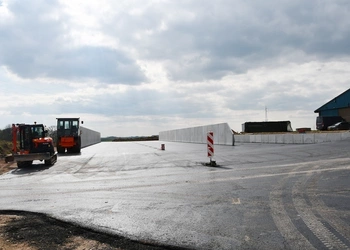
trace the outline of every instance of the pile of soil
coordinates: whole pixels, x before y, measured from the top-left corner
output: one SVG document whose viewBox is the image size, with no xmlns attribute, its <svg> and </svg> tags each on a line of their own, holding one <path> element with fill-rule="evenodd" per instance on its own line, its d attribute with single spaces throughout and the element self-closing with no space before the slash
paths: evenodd
<svg viewBox="0 0 350 250">
<path fill-rule="evenodd" d="M 51 218 L 43 214 L 33 213 L 22 211 L 8 211 L 0 210 L 0 250 L 11 250 L 15 249 L 28 250 L 46 249 L 73 250 L 83 250 L 92 249 L 100 250 L 133 249 L 144 250 L 167 249 L 182 249 L 175 247 L 160 246 L 146 242 L 136 242 L 120 236 L 107 234 L 98 232 L 72 224 Z M 4 159 L 0 159 L 0 175 L 16 168 L 16 164 L 12 163 L 5 163 Z"/>
</svg>

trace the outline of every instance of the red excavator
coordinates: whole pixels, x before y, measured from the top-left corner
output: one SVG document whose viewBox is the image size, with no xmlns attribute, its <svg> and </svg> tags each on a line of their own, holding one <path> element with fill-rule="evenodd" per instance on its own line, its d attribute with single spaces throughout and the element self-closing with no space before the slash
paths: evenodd
<svg viewBox="0 0 350 250">
<path fill-rule="evenodd" d="M 12 124 L 12 133 L 13 143 L 12 156 L 12 160 L 16 161 L 18 168 L 23 168 L 32 166 L 32 161 L 37 160 L 44 161 L 45 165 L 52 166 L 57 160 L 57 153 L 54 148 L 53 139 L 50 137 L 46 137 L 47 131 L 45 129 L 43 124 L 38 124 Z M 17 140 L 19 140 L 19 144 L 17 147 Z"/>
</svg>

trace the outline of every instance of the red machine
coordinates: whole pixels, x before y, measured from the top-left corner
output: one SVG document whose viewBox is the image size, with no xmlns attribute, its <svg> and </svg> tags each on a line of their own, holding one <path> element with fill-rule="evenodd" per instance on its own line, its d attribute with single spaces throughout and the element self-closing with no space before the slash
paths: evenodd
<svg viewBox="0 0 350 250">
<path fill-rule="evenodd" d="M 80 118 L 57 118 L 57 145 L 56 143 L 58 153 L 65 153 L 66 148 L 68 153 L 80 153 L 81 151 L 81 135 L 80 122 Z"/>
<path fill-rule="evenodd" d="M 13 158 L 17 163 L 18 168 L 31 167 L 33 160 L 37 160 L 44 161 L 45 165 L 53 165 L 57 160 L 57 153 L 54 148 L 53 139 L 50 137 L 46 137 L 47 131 L 42 124 L 35 124 L 28 125 L 30 124 L 13 124 L 12 129 L 13 145 L 12 154 Z M 19 145 L 17 145 L 17 140 L 19 140 Z"/>
</svg>

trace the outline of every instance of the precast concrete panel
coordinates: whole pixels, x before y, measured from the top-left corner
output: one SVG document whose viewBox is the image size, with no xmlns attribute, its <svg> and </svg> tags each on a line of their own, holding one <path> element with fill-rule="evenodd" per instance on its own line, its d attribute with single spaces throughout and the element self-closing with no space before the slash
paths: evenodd
<svg viewBox="0 0 350 250">
<path fill-rule="evenodd" d="M 267 143 L 290 144 L 309 144 L 327 142 L 331 142 L 350 139 L 350 132 L 341 132 L 337 133 L 316 133 L 294 134 L 279 134 L 273 135 L 269 134 L 259 135 L 236 135 L 235 138 L 236 142 L 245 143 Z"/>
<path fill-rule="evenodd" d="M 339 133 L 331 133 L 329 134 L 330 140 L 331 142 L 338 141 L 342 140 L 341 139 L 341 134 Z"/>
<path fill-rule="evenodd" d="M 342 133 L 341 136 L 341 140 L 349 139 L 350 137 L 350 133 L 348 132 L 344 133 Z"/>
<path fill-rule="evenodd" d="M 235 144 L 232 142 L 233 137 L 233 133 L 231 129 L 230 130 L 230 127 L 228 131 L 226 131 L 226 129 L 228 125 L 224 124 L 219 124 L 219 142 L 223 142 L 223 144 L 227 145 L 231 143 L 231 145 Z M 227 133 L 228 132 L 230 133 L 228 138 Z"/>
<path fill-rule="evenodd" d="M 207 143 L 207 133 L 211 131 L 214 133 L 214 144 L 223 145 L 234 145 L 234 137 L 233 133 L 231 129 L 227 123 L 221 123 L 223 124 L 218 124 L 202 126 L 187 128 L 180 129 L 167 131 L 163 131 L 159 133 L 159 140 L 164 141 L 186 142 L 193 143 Z M 171 135 L 175 133 L 175 138 Z"/>
<path fill-rule="evenodd" d="M 181 133 L 179 132 L 181 131 L 176 131 L 176 140 L 179 141 L 183 141 L 183 135 L 185 133 L 187 132 L 183 131 L 183 134 Z"/>
<path fill-rule="evenodd" d="M 303 139 L 304 137 L 303 142 L 305 144 L 311 144 L 315 143 L 315 134 L 304 134 Z"/>
<path fill-rule="evenodd" d="M 185 133 L 179 133 L 180 140 L 185 142 L 189 142 L 189 139 L 187 139 L 188 131 L 188 129 L 187 129 L 183 132 Z"/>
<path fill-rule="evenodd" d="M 246 135 L 245 140 L 246 140 L 250 142 L 254 141 L 254 143 L 256 139 L 256 135 Z"/>
<path fill-rule="evenodd" d="M 245 141 L 243 137 L 245 136 L 241 135 L 236 135 L 235 138 L 236 136 L 235 140 L 236 142 L 241 143 L 247 142 L 249 141 Z"/>
<path fill-rule="evenodd" d="M 292 134 L 285 134 L 285 138 L 284 136 L 285 140 L 285 144 L 293 144 L 294 142 L 294 138 Z"/>
<path fill-rule="evenodd" d="M 195 143 L 200 143 L 203 139 L 202 140 L 203 135 L 203 131 L 198 129 L 192 128 L 192 138 L 191 140 Z"/>
<path fill-rule="evenodd" d="M 315 141 L 316 143 L 321 142 L 330 142 L 330 137 L 329 139 L 328 133 L 319 133 L 321 134 L 316 134 L 315 137 Z"/>
<path fill-rule="evenodd" d="M 255 139 L 257 143 L 262 143 L 262 135 L 255 135 Z"/>
<path fill-rule="evenodd" d="M 276 143 L 280 144 L 284 144 L 285 139 L 285 135 L 283 134 L 281 135 L 276 136 Z"/>
<path fill-rule="evenodd" d="M 100 132 L 95 131 L 84 127 L 80 127 L 81 131 L 81 146 L 82 148 L 85 147 L 101 142 L 101 137 Z"/>
<path fill-rule="evenodd" d="M 293 134 L 293 143 L 299 144 L 303 144 L 303 141 L 304 137 L 303 139 L 304 135 L 302 134 Z"/>
<path fill-rule="evenodd" d="M 271 134 L 271 135 L 268 136 L 269 143 L 274 143 L 272 144 L 276 143 L 276 135 Z"/>
<path fill-rule="evenodd" d="M 263 135 L 261 136 L 262 138 L 262 143 L 269 143 L 268 135 Z"/>
<path fill-rule="evenodd" d="M 172 140 L 176 141 L 176 131 L 168 131 L 168 132 L 170 136 L 171 139 L 172 137 Z"/>
</svg>

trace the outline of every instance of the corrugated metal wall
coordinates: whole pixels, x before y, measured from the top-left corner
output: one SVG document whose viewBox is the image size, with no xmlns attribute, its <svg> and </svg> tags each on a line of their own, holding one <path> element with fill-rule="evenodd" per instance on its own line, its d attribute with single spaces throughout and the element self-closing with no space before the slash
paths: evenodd
<svg viewBox="0 0 350 250">
<path fill-rule="evenodd" d="M 326 110 L 320 111 L 319 116 L 339 116 L 339 114 L 338 109 L 333 109 L 331 110 Z"/>
<path fill-rule="evenodd" d="M 350 89 L 347 90 L 327 103 L 315 111 L 315 112 L 319 113 L 319 116 L 342 116 L 339 112 L 339 110 L 344 109 L 350 108 Z"/>
<path fill-rule="evenodd" d="M 350 107 L 350 89 L 346 91 L 333 99 L 325 104 L 320 108 L 320 111 L 327 110 L 343 108 Z"/>
</svg>

